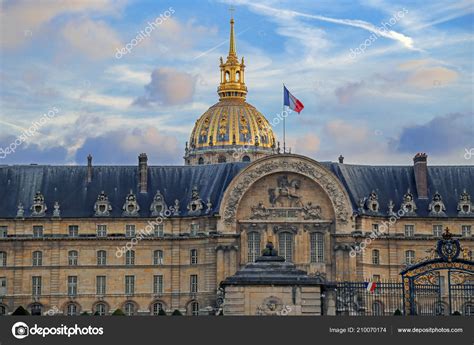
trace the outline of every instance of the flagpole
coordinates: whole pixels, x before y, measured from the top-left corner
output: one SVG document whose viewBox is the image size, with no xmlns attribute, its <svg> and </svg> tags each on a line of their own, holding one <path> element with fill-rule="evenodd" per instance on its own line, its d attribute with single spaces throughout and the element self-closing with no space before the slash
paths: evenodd
<svg viewBox="0 0 474 345">
<path fill-rule="evenodd" d="M 284 116 L 285 105 L 285 101 L 283 100 L 282 112 L 283 120 L 283 150 L 285 154 L 286 152 L 286 121 L 286 116 Z M 285 87 L 284 84 L 285 83 L 281 83 L 283 84 L 283 88 Z"/>
</svg>

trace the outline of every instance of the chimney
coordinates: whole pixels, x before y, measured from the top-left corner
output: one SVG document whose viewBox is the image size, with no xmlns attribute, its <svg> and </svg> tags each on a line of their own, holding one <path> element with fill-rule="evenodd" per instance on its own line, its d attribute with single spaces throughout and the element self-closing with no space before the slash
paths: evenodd
<svg viewBox="0 0 474 345">
<path fill-rule="evenodd" d="M 90 153 L 87 157 L 87 183 L 91 183 L 92 179 L 92 157 Z"/>
<path fill-rule="evenodd" d="M 139 184 L 139 192 L 142 193 L 147 193 L 147 172 L 148 168 L 147 163 L 147 157 L 146 153 L 141 153 L 138 158 L 139 162 L 138 168 Z"/>
<path fill-rule="evenodd" d="M 418 197 L 420 199 L 428 199 L 428 192 L 427 161 L 427 157 L 426 153 L 417 153 L 413 159 L 414 163 L 414 168 L 415 180 Z"/>
<path fill-rule="evenodd" d="M 344 163 L 344 156 L 340 155 L 338 158 L 339 163 L 342 164 Z"/>
</svg>

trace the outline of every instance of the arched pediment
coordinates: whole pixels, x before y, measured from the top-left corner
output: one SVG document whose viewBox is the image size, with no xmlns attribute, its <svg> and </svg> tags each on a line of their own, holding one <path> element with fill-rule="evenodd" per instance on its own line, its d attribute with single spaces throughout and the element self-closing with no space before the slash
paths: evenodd
<svg viewBox="0 0 474 345">
<path fill-rule="evenodd" d="M 333 173 L 328 170 L 321 164 L 307 157 L 292 154 L 288 155 L 274 155 L 262 158 L 249 165 L 236 176 L 228 187 L 224 195 L 220 208 L 220 212 L 221 217 L 219 229 L 230 232 L 236 232 L 237 215 L 239 206 L 245 194 L 250 191 L 255 183 L 268 176 L 280 173 L 290 173 L 303 176 L 320 186 L 331 202 L 337 228 L 350 230 L 352 225 L 351 221 L 352 209 L 349 196 L 342 184 Z M 255 200 L 256 203 L 260 200 Z"/>
</svg>

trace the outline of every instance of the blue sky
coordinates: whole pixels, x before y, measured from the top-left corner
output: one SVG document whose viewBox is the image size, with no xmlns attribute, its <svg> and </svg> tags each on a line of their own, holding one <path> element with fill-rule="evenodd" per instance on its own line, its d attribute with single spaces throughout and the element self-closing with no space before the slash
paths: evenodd
<svg viewBox="0 0 474 345">
<path fill-rule="evenodd" d="M 474 3 L 470 1 L 247 1 L 136 1 L 132 0 L 12 1 L 1 2 L 0 107 L 0 164 L 85 164 L 88 152 L 94 156 L 94 164 L 136 164 L 139 152 L 148 153 L 150 164 L 182 164 L 184 147 L 196 119 L 217 100 L 218 69 L 219 57 L 228 54 L 229 6 L 235 7 L 238 56 L 245 56 L 248 93 L 247 101 L 255 106 L 271 121 L 282 108 L 282 82 L 306 105 L 301 115 L 291 115 L 287 122 L 287 142 L 293 151 L 322 161 L 333 160 L 343 153 L 347 163 L 370 164 L 411 164 L 415 152 L 428 152 L 430 164 L 473 164 L 474 158 L 465 159 L 466 150 L 474 149 L 473 80 L 473 21 Z M 117 59 L 117 50 L 123 47 L 161 15 L 163 19 L 144 39 L 126 54 Z M 38 125 L 40 118 L 54 107 L 59 108 L 57 114 Z M 36 125 L 36 130 L 19 140 L 26 129 Z M 281 141 L 282 129 L 279 124 L 273 128 Z M 15 152 L 4 153 L 11 146 Z"/>
</svg>

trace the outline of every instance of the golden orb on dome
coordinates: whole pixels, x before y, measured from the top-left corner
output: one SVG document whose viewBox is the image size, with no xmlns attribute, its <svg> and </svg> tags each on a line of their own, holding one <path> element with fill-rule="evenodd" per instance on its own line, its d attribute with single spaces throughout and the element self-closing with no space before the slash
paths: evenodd
<svg viewBox="0 0 474 345">
<path fill-rule="evenodd" d="M 263 156 L 276 153 L 275 143 L 276 139 L 270 124 L 263 114 L 258 111 L 255 107 L 246 102 L 247 88 L 245 84 L 245 66 L 243 57 L 240 62 L 236 52 L 236 44 L 234 34 L 234 21 L 232 17 L 231 22 L 229 52 L 226 62 L 220 58 L 220 83 L 217 91 L 219 95 L 219 102 L 210 107 L 196 122 L 185 150 L 185 164 L 189 165 L 241 161 L 252 161 Z"/>
</svg>

